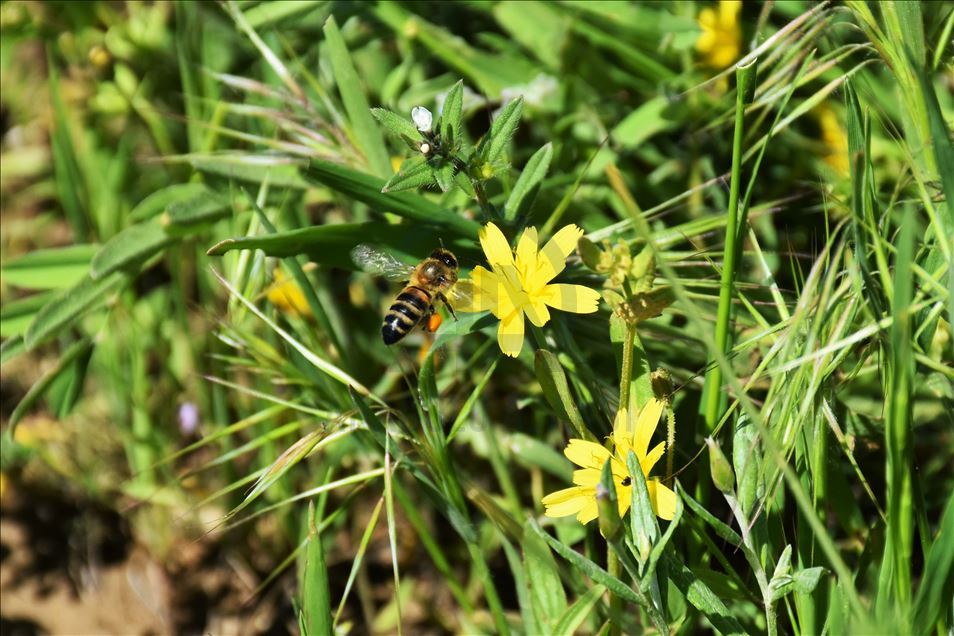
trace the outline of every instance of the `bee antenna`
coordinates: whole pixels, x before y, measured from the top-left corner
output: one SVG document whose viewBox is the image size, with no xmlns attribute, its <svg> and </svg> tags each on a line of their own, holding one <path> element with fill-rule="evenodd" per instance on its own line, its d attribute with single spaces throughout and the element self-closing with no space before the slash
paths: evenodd
<svg viewBox="0 0 954 636">
<path fill-rule="evenodd" d="M 443 241 L 441 236 L 440 238 L 439 236 L 439 243 L 441 248 L 443 249 L 444 247 Z"/>
</svg>

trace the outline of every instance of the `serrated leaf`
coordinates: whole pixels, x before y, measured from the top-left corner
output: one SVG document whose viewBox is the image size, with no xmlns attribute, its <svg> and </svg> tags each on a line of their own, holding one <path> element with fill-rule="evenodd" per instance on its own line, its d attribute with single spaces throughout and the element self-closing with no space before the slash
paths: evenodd
<svg viewBox="0 0 954 636">
<path fill-rule="evenodd" d="M 435 169 L 433 173 L 435 179 L 442 192 L 447 192 L 452 189 L 455 182 L 454 178 L 455 172 L 454 166 L 449 163 L 445 163 L 436 169 Z"/>
<path fill-rule="evenodd" d="M 95 281 L 128 266 L 140 264 L 163 249 L 173 238 L 167 235 L 158 219 L 151 220 L 128 227 L 117 234 L 105 243 L 93 259 L 90 270 L 91 276 Z"/>
<path fill-rule="evenodd" d="M 453 86 L 447 94 L 444 103 L 441 115 L 441 121 L 440 132 L 445 144 L 449 143 L 453 146 L 459 143 L 461 138 L 462 109 L 463 103 L 463 80 L 459 80 Z"/>
<path fill-rule="evenodd" d="M 382 193 L 393 193 L 410 190 L 415 190 L 420 187 L 435 184 L 435 171 L 427 162 L 423 155 L 406 160 L 402 165 L 401 169 L 390 178 L 381 189 Z"/>
<path fill-rule="evenodd" d="M 553 150 L 552 143 L 547 143 L 536 152 L 527 163 L 514 186 L 504 208 L 505 218 L 510 221 L 527 214 L 532 204 L 540 185 L 545 177 L 552 159 Z"/>
<path fill-rule="evenodd" d="M 407 138 L 418 143 L 423 142 L 424 139 L 420 132 L 411 121 L 389 110 L 381 108 L 372 108 L 371 113 L 378 122 L 384 127 L 385 131 L 399 139 Z"/>
<path fill-rule="evenodd" d="M 82 244 L 56 248 L 35 250 L 15 259 L 6 262 L 0 268 L 5 283 L 18 287 L 41 290 L 62 289 L 74 285 L 83 279 L 89 271 L 90 263 L 100 246 L 93 244 Z"/>
<path fill-rule="evenodd" d="M 28 349 L 32 349 L 69 326 L 73 321 L 104 300 L 107 295 L 119 287 L 124 280 L 122 274 L 116 273 L 105 278 L 95 281 L 88 276 L 74 286 L 55 295 L 38 313 L 27 329 L 24 339 Z"/>
<path fill-rule="evenodd" d="M 482 159 L 488 163 L 494 163 L 502 157 L 519 124 L 523 105 L 523 97 L 521 96 L 507 104 L 494 121 L 488 134 L 488 139 L 483 146 Z"/>
</svg>

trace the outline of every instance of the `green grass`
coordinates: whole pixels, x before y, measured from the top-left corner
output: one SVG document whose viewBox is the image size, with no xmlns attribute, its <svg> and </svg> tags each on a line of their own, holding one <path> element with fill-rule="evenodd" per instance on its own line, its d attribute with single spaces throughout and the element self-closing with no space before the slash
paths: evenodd
<svg viewBox="0 0 954 636">
<path fill-rule="evenodd" d="M 723 633 L 945 633 L 951 629 L 954 427 L 954 149 L 951 142 L 951 7 L 941 3 L 791 2 L 745 7 L 724 37 L 739 47 L 736 66 L 712 69 L 698 44 L 703 3 L 273 3 L 78 5 L 3 4 L 0 60 L 4 73 L 2 298 L 3 476 L 16 489 L 45 484 L 125 512 L 136 538 L 157 559 L 174 566 L 181 545 L 200 539 L 243 561 L 254 554 L 256 595 L 290 600 L 276 624 L 310 634 L 348 631 L 560 634 L 717 631 Z M 571 222 L 587 233 L 557 281 L 599 289 L 603 299 L 596 314 L 552 313 L 544 327 L 528 326 L 520 356 L 502 356 L 490 313 L 449 316 L 434 336 L 416 332 L 391 348 L 380 342 L 380 318 L 399 290 L 356 269 L 350 250 L 367 242 L 413 264 L 442 244 L 458 255 L 464 276 L 486 262 L 477 233 L 490 221 L 513 243 L 531 225 L 546 239 Z M 655 396 L 669 404 L 653 442 L 675 440 L 651 476 L 667 479 L 680 498 L 672 522 L 653 516 L 643 472 L 630 465 L 633 506 L 619 519 L 611 474 L 598 522 L 545 518 L 542 496 L 571 485 L 573 465 L 561 454 L 570 438 L 605 441 L 620 404 L 637 411 Z M 300 303 L 279 303 L 273 272 L 279 263 Z M 409 115 L 415 105 L 434 112 L 433 134 L 416 129 Z M 199 410 L 197 433 L 178 426 L 186 403 Z"/>
</svg>

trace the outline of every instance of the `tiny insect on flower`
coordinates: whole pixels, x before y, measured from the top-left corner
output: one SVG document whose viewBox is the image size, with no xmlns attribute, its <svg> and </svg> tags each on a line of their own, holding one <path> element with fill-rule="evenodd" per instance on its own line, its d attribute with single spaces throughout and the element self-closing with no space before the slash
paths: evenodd
<svg viewBox="0 0 954 636">
<path fill-rule="evenodd" d="M 411 117 L 418 131 L 425 133 L 431 132 L 433 120 L 433 115 L 426 107 L 416 106 L 411 110 Z"/>
<path fill-rule="evenodd" d="M 610 438 L 612 450 L 594 442 L 580 439 L 571 439 L 564 452 L 567 458 L 580 467 L 573 475 L 573 487 L 554 492 L 543 498 L 546 516 L 556 518 L 574 515 L 580 523 L 586 524 L 598 517 L 598 488 L 603 465 L 609 458 L 618 500 L 618 509 L 621 517 L 628 511 L 632 498 L 632 479 L 626 467 L 626 457 L 631 449 L 635 454 L 644 475 L 653 512 L 662 519 L 671 520 L 675 513 L 677 494 L 655 478 L 649 478 L 649 473 L 665 452 L 665 443 L 661 442 L 650 450 L 649 444 L 665 405 L 663 401 L 654 398 L 646 404 L 635 418 L 630 417 L 626 409 L 620 409 L 615 420 L 613 432 Z"/>
<path fill-rule="evenodd" d="M 600 299 L 599 293 L 582 285 L 549 283 L 565 269 L 567 258 L 575 248 L 584 231 L 574 225 L 568 225 L 558 231 L 542 248 L 538 248 L 537 231 L 533 226 L 525 229 L 514 252 L 503 234 L 493 223 L 488 223 L 480 232 L 480 241 L 491 270 L 478 265 L 473 271 L 471 279 L 462 281 L 457 284 L 470 286 L 469 302 L 454 306 L 458 311 L 473 312 L 490 310 L 501 322 L 498 331 L 498 343 L 502 352 L 511 357 L 519 356 L 524 338 L 524 314 L 535 326 L 542 327 L 550 318 L 548 307 L 574 313 L 591 313 L 597 310 Z"/>
</svg>

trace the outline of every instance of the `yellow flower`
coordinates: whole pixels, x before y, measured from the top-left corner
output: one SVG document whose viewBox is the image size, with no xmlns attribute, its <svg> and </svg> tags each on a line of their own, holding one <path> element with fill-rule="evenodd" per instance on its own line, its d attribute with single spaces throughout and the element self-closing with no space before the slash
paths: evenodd
<svg viewBox="0 0 954 636">
<path fill-rule="evenodd" d="M 611 437 L 613 452 L 594 442 L 578 439 L 571 439 L 563 453 L 582 469 L 574 471 L 573 482 L 576 486 L 548 494 L 542 501 L 547 516 L 556 518 L 575 515 L 579 522 L 585 524 L 598 517 L 596 490 L 604 463 L 609 459 L 617 493 L 619 515 L 623 516 L 630 507 L 632 495 L 631 479 L 626 466 L 626 458 L 630 449 L 635 453 L 646 481 L 653 512 L 662 519 L 672 520 L 676 506 L 676 493 L 656 479 L 650 479 L 648 474 L 665 452 L 665 443 L 661 442 L 649 451 L 649 444 L 663 410 L 664 402 L 654 398 L 640 412 L 634 425 L 626 409 L 621 408 L 617 415 Z"/>
<path fill-rule="evenodd" d="M 490 271 L 481 266 L 474 268 L 471 279 L 458 282 L 465 298 L 454 305 L 456 310 L 467 312 L 490 311 L 501 321 L 498 330 L 498 343 L 503 353 L 514 358 L 521 352 L 524 336 L 524 313 L 535 326 L 542 327 L 550 318 L 548 307 L 576 313 L 591 313 L 597 311 L 600 295 L 596 291 L 580 285 L 550 283 L 565 267 L 566 259 L 575 248 L 584 231 L 574 225 L 568 225 L 557 232 L 542 249 L 538 249 L 537 230 L 532 227 L 526 229 L 520 237 L 514 254 L 502 232 L 491 222 L 480 230 L 479 236 L 482 248 L 491 267 Z"/>
<path fill-rule="evenodd" d="M 275 307 L 286 313 L 290 312 L 305 317 L 311 316 L 311 310 L 301 289 L 295 280 L 286 276 L 282 269 L 276 268 L 273 273 L 274 282 L 267 291 L 267 298 Z"/>
<path fill-rule="evenodd" d="M 849 152 L 847 134 L 834 110 L 829 105 L 824 105 L 818 109 L 817 113 L 821 134 L 821 139 L 827 150 L 822 160 L 840 174 L 847 175 L 849 171 Z"/>
<path fill-rule="evenodd" d="M 710 7 L 700 10 L 697 21 L 702 31 L 696 43 L 696 48 L 707 65 L 721 69 L 727 67 L 738 60 L 740 52 L 741 29 L 739 25 L 738 16 L 742 6 L 741 0 L 720 0 L 717 10 Z"/>
</svg>

